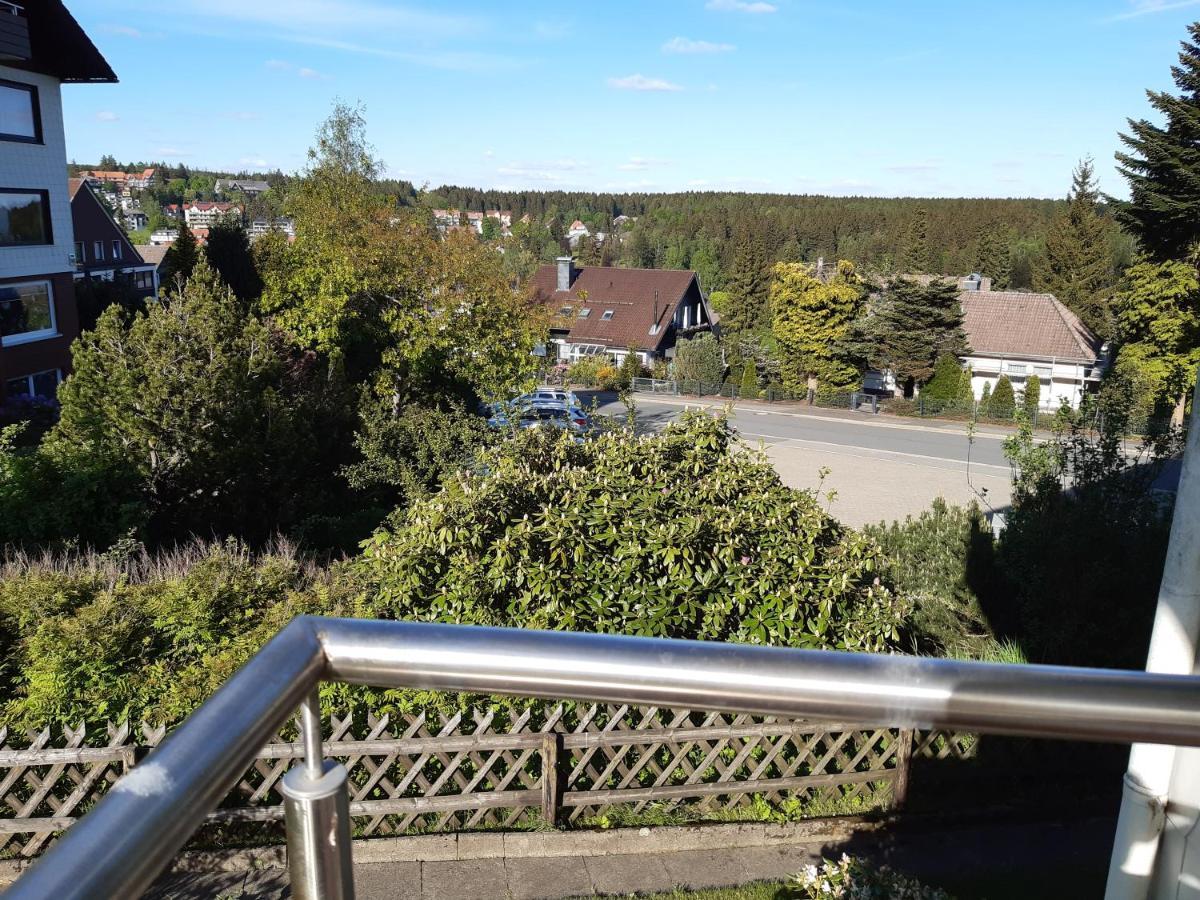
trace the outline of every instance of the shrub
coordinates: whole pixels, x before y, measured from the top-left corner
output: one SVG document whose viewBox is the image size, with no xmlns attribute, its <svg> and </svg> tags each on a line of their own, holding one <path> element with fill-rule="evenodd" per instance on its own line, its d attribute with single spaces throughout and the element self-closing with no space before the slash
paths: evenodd
<svg viewBox="0 0 1200 900">
<path fill-rule="evenodd" d="M 962 368 L 957 357 L 950 354 L 944 354 L 938 357 L 933 376 L 921 391 L 921 395 L 924 399 L 949 403 L 958 399 L 962 377 Z"/>
<path fill-rule="evenodd" d="M 567 370 L 567 380 L 572 383 L 578 384 L 588 387 L 597 387 L 601 369 L 611 368 L 611 363 L 606 354 L 583 357 L 571 364 Z"/>
<path fill-rule="evenodd" d="M 648 372 L 642 364 L 636 348 L 630 347 L 623 358 L 617 372 L 616 389 L 623 391 L 632 389 L 633 380 L 637 378 L 644 378 Z"/>
<path fill-rule="evenodd" d="M 824 512 L 813 493 L 786 488 L 763 454 L 737 443 L 726 420 L 692 412 L 660 433 L 640 437 L 621 429 L 582 443 L 542 430 L 529 430 L 482 454 L 475 471 L 461 473 L 432 498 L 417 503 L 401 523 L 376 533 L 357 568 L 368 585 L 359 612 L 367 616 L 847 649 L 880 650 L 896 647 L 906 607 L 876 579 L 880 553 L 872 541 L 840 526 Z"/>
<path fill-rule="evenodd" d="M 676 354 L 674 365 L 676 380 L 683 382 L 702 382 L 706 384 L 718 384 L 723 380 L 725 365 L 717 339 L 710 333 L 702 333 L 688 340 L 678 342 L 676 346 Z"/>
<path fill-rule="evenodd" d="M 601 390 L 607 391 L 619 389 L 620 384 L 620 376 L 618 368 L 609 362 L 596 369 L 595 380 L 595 386 Z"/>
<path fill-rule="evenodd" d="M 992 391 L 990 382 L 985 382 L 981 394 L 977 414 L 979 418 L 985 418 L 991 415 L 990 411 Z"/>
<path fill-rule="evenodd" d="M 1034 419 L 1039 411 L 1040 401 L 1040 379 L 1035 376 L 1031 376 L 1026 379 L 1025 387 L 1022 396 L 1022 405 L 1025 413 L 1030 419 Z"/>
<path fill-rule="evenodd" d="M 941 498 L 936 498 L 929 510 L 900 522 L 867 526 L 863 531 L 878 542 L 884 557 L 883 573 L 885 580 L 914 603 L 911 625 L 920 652 L 970 656 L 978 654 L 995 637 L 972 585 L 987 578 L 993 566 L 992 538 L 984 517 L 976 504 L 966 507 L 950 506 Z"/>
<path fill-rule="evenodd" d="M 1015 411 L 1015 400 L 1013 387 L 1008 377 L 1002 375 L 998 380 L 989 400 L 988 409 L 988 417 L 1000 419 L 1011 419 Z"/>
<path fill-rule="evenodd" d="M 744 399 L 756 399 L 759 395 L 756 368 L 752 361 L 748 361 L 743 370 L 739 387 L 739 396 Z"/>
<path fill-rule="evenodd" d="M 861 860 L 844 854 L 838 862 L 823 859 L 822 866 L 808 865 L 795 879 L 799 897 L 814 900 L 917 900 L 951 900 L 951 896 L 941 889 L 933 888 L 895 872 L 886 866 L 875 867 Z"/>
<path fill-rule="evenodd" d="M 969 411 L 974 408 L 975 399 L 973 387 L 973 371 L 969 365 L 961 370 L 957 399 L 958 405 L 962 408 Z"/>
</svg>

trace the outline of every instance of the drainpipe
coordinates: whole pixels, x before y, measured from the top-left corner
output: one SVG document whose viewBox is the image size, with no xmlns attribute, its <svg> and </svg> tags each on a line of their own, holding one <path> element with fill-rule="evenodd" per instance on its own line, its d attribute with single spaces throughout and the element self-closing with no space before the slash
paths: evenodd
<svg viewBox="0 0 1200 900">
<path fill-rule="evenodd" d="M 1148 672 L 1191 675 L 1195 670 L 1197 641 L 1200 636 L 1200 515 L 1200 430 L 1200 393 L 1194 395 L 1192 418 L 1175 504 L 1172 525 L 1146 667 Z M 1197 786 L 1196 754 L 1185 754 L 1171 746 L 1135 744 L 1131 749 L 1106 890 L 1106 900 L 1144 900 L 1149 896 L 1168 812 L 1167 804 L 1174 784 L 1181 789 Z M 1177 866 L 1185 859 L 1187 832 L 1182 822 L 1173 822 L 1171 843 L 1157 863 L 1160 875 L 1156 896 L 1174 897 L 1185 870 Z M 1162 872 L 1174 858 L 1177 865 L 1172 876 Z M 1190 819 L 1195 822 L 1195 803 L 1191 803 Z M 1193 880 L 1200 872 L 1193 859 Z M 1187 790 L 1195 798 L 1195 790 Z"/>
</svg>

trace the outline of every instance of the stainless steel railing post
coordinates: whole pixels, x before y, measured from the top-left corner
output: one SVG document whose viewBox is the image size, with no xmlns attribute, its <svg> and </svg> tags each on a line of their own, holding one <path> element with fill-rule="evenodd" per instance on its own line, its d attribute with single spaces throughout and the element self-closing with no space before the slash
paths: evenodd
<svg viewBox="0 0 1200 900">
<path fill-rule="evenodd" d="M 283 778 L 281 791 L 284 797 L 289 869 L 292 896 L 298 900 L 353 900 L 354 894 L 350 836 L 350 818 L 346 767 L 334 761 L 322 759 L 319 696 L 315 690 L 302 702 L 300 712 L 301 734 L 305 750 L 305 763 L 292 768 Z"/>
</svg>

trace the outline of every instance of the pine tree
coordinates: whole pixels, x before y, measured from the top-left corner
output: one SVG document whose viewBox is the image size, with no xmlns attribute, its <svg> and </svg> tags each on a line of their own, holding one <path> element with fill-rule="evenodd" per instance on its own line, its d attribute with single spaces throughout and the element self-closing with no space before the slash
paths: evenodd
<svg viewBox="0 0 1200 900">
<path fill-rule="evenodd" d="M 743 399 L 756 399 L 759 395 L 758 389 L 756 368 L 753 361 L 747 361 L 742 373 L 739 389 L 739 396 Z"/>
<path fill-rule="evenodd" d="M 1098 197 L 1091 159 L 1083 159 L 1076 167 L 1066 207 L 1055 220 L 1046 239 L 1045 253 L 1035 273 L 1035 285 L 1039 289 L 1053 294 L 1080 317 L 1094 332 L 1103 337 L 1111 335 L 1111 320 L 1104 291 L 1111 286 L 1111 270 L 1107 228 L 1097 209 Z"/>
<path fill-rule="evenodd" d="M 1128 120 L 1131 133 L 1119 135 L 1129 152 L 1117 152 L 1118 168 L 1129 183 L 1130 199 L 1125 202 L 1113 200 L 1117 217 L 1140 241 L 1143 249 L 1156 260 L 1181 259 L 1200 238 L 1200 21 L 1187 26 L 1191 40 L 1182 43 L 1178 66 L 1172 67 L 1172 76 L 1180 91 L 1179 96 L 1157 91 L 1147 91 L 1150 104 L 1166 123 L 1160 127 L 1145 119 Z"/>
<path fill-rule="evenodd" d="M 908 274 L 927 273 L 933 271 L 932 254 L 928 234 L 928 212 L 925 206 L 917 206 L 901 256 L 901 266 L 903 271 Z"/>
<path fill-rule="evenodd" d="M 755 237 L 746 234 L 738 243 L 725 288 L 730 297 L 728 313 L 722 319 L 722 327 L 734 332 L 752 330 L 767 322 L 767 295 L 770 278 L 767 254 L 763 243 Z"/>
<path fill-rule="evenodd" d="M 986 381 L 981 392 L 977 414 L 979 418 L 985 418 L 990 416 L 991 394 L 991 383 Z"/>
<path fill-rule="evenodd" d="M 1022 403 L 1025 413 L 1031 420 L 1035 418 L 1040 405 L 1040 379 L 1035 375 L 1031 375 L 1026 380 L 1025 386 L 1022 398 Z"/>
<path fill-rule="evenodd" d="M 994 391 L 991 395 L 988 405 L 988 413 L 990 417 L 1001 419 L 1012 419 L 1015 409 L 1015 398 L 1012 385 L 1008 377 L 1002 375 L 998 380 Z"/>
<path fill-rule="evenodd" d="M 978 241 L 975 266 L 976 271 L 990 278 L 993 289 L 1000 290 L 1008 288 L 1011 278 L 1011 240 L 1003 227 L 991 227 L 982 232 Z"/>
<path fill-rule="evenodd" d="M 643 377 L 644 370 L 636 347 L 629 347 L 618 369 L 617 382 L 620 390 L 630 390 L 633 386 L 633 379 Z"/>
<path fill-rule="evenodd" d="M 969 411 L 973 406 L 975 401 L 973 385 L 973 373 L 971 367 L 967 366 L 961 370 L 958 393 L 956 398 L 958 406 Z"/>
<path fill-rule="evenodd" d="M 865 364 L 882 371 L 891 370 L 906 396 L 912 396 L 914 386 L 926 383 L 934 373 L 936 360 L 944 354 L 958 358 L 966 354 L 967 344 L 962 325 L 962 310 L 956 285 L 937 280 L 927 285 L 902 277 L 890 281 L 876 301 L 874 313 L 854 325 L 846 342 L 847 350 Z"/>
<path fill-rule="evenodd" d="M 177 238 L 164 256 L 163 266 L 166 271 L 166 276 L 163 280 L 165 284 L 180 286 L 190 278 L 199 260 L 199 249 L 197 240 L 191 231 L 181 210 Z"/>
</svg>

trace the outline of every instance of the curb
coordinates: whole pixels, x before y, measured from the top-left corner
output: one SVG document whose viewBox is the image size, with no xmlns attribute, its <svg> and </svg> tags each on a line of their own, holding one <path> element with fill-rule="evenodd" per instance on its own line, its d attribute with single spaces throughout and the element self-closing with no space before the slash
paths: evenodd
<svg viewBox="0 0 1200 900">
<path fill-rule="evenodd" d="M 854 836 L 876 830 L 884 822 L 860 817 L 831 817 L 784 824 L 750 823 L 663 826 L 604 830 L 537 832 L 470 832 L 353 840 L 352 845 L 353 864 L 453 861 L 495 859 L 546 859 L 568 857 L 602 857 L 704 850 L 773 847 L 819 843 L 843 842 Z M 233 872 L 286 868 L 286 846 L 277 846 L 219 851 L 186 851 L 179 854 L 163 874 Z M 11 881 L 35 863 L 36 859 L 0 860 L 0 883 Z"/>
</svg>

